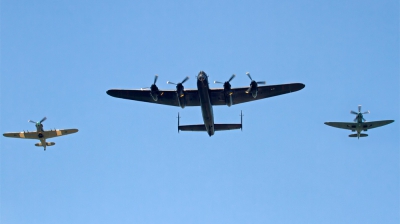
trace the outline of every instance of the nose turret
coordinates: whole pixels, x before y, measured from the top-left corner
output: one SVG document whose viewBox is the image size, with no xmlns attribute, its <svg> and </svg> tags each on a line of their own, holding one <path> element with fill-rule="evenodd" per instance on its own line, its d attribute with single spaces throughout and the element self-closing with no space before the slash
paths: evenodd
<svg viewBox="0 0 400 224">
<path fill-rule="evenodd" d="M 204 71 L 200 71 L 197 77 L 199 81 L 203 81 L 202 82 L 206 80 L 207 80 L 207 76 L 205 72 Z"/>
</svg>

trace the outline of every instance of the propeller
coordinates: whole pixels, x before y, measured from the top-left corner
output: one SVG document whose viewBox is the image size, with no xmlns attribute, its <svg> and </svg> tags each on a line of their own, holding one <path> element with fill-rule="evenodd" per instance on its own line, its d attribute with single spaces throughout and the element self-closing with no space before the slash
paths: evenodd
<svg viewBox="0 0 400 224">
<path fill-rule="evenodd" d="M 156 101 L 158 100 L 159 90 L 156 84 L 156 83 L 158 79 L 158 75 L 156 74 L 154 78 L 154 80 L 153 84 L 149 87 L 141 88 L 141 90 L 150 89 L 151 91 L 150 90 L 150 94 L 155 102 Z"/>
<path fill-rule="evenodd" d="M 225 83 L 218 81 L 214 81 L 214 83 L 217 83 L 221 84 L 230 83 L 230 81 L 232 81 L 235 77 L 237 75 L 233 74 L 228 81 L 224 82 Z"/>
<path fill-rule="evenodd" d="M 356 112 L 352 110 L 349 112 L 352 114 L 357 115 L 355 119 L 354 120 L 355 123 L 358 119 L 360 115 L 361 117 L 361 118 L 365 123 L 366 119 L 361 115 L 364 114 L 368 114 L 371 112 L 369 111 L 361 112 L 362 105 L 358 105 L 358 112 Z"/>
<path fill-rule="evenodd" d="M 236 76 L 234 73 L 229 79 L 229 80 L 224 82 L 225 83 L 218 81 L 214 81 L 214 83 L 216 83 L 223 84 L 225 93 L 231 95 L 234 93 L 231 90 L 230 80 L 231 82 Z"/>
<path fill-rule="evenodd" d="M 28 122 L 35 123 L 37 126 L 38 124 L 41 125 L 41 123 L 45 121 L 47 118 L 45 117 L 43 118 L 38 122 L 32 121 L 33 120 L 28 120 Z"/>
<path fill-rule="evenodd" d="M 31 121 L 33 120 L 29 120 L 27 121 L 33 123 L 37 124 L 35 123 L 40 123 L 44 122 L 47 118 L 46 117 L 42 118 L 39 122 Z"/>
<path fill-rule="evenodd" d="M 246 74 L 250 79 L 251 81 L 257 83 L 257 84 L 261 84 L 265 85 L 267 83 L 264 81 L 255 82 L 250 75 L 250 74 L 248 71 Z"/>
<path fill-rule="evenodd" d="M 189 75 L 182 80 L 182 82 L 178 83 L 177 84 L 169 81 L 167 81 L 167 84 L 172 84 L 176 85 L 176 92 L 178 100 L 178 103 L 181 108 L 184 108 L 186 105 L 186 101 L 184 96 L 185 96 L 183 83 L 184 83 L 189 79 Z"/>
<path fill-rule="evenodd" d="M 183 96 L 184 98 L 184 90 L 183 83 L 185 83 L 189 78 L 189 76 L 188 76 L 184 78 L 182 82 L 178 83 L 177 84 L 169 81 L 167 81 L 167 84 L 172 84 L 176 85 L 176 89 L 178 96 L 182 98 Z"/>
<path fill-rule="evenodd" d="M 185 77 L 183 81 L 179 83 L 176 83 L 178 84 L 168 81 L 167 80 L 167 84 L 181 85 L 186 82 L 189 78 L 189 76 L 188 76 L 186 77 Z"/>
<path fill-rule="evenodd" d="M 152 87 L 146 87 L 140 89 L 143 90 L 151 88 L 154 86 L 156 86 L 156 83 L 158 79 L 158 75 L 156 74 L 154 78 L 154 81 L 152 85 L 150 86 Z"/>
<path fill-rule="evenodd" d="M 247 94 L 251 92 L 254 99 L 255 98 L 257 97 L 258 88 L 258 84 L 266 84 L 266 82 L 264 81 L 260 81 L 258 82 L 252 79 L 252 77 L 251 77 L 249 72 L 246 73 L 246 74 L 250 79 L 251 81 L 250 86 L 246 91 Z"/>
</svg>

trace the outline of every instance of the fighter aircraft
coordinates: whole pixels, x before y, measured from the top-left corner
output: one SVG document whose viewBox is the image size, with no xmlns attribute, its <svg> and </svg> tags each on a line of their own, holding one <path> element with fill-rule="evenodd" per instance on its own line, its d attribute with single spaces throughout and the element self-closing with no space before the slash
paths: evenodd
<svg viewBox="0 0 400 224">
<path fill-rule="evenodd" d="M 352 111 L 350 111 L 350 113 L 356 115 L 355 119 L 353 121 L 355 122 L 325 122 L 326 125 L 338 128 L 347 129 L 352 131 L 353 132 L 357 132 L 357 134 L 350 134 L 349 137 L 357 137 L 358 139 L 361 137 L 366 137 L 369 135 L 361 133 L 363 130 L 364 132 L 370 129 L 375 128 L 389 124 L 395 121 L 393 120 L 386 120 L 376 121 L 366 122 L 365 117 L 364 119 L 363 114 L 369 114 L 370 112 L 371 111 L 361 112 L 361 105 L 358 105 L 358 112 Z"/>
<path fill-rule="evenodd" d="M 134 90 L 114 89 L 107 90 L 107 94 L 114 97 L 145 102 L 174 106 L 178 106 L 182 108 L 186 106 L 200 106 L 201 108 L 204 124 L 192 125 L 178 125 L 178 130 L 185 131 L 206 131 L 210 137 L 217 131 L 238 129 L 242 129 L 242 123 L 238 124 L 214 124 L 213 106 L 221 105 L 225 105 L 229 106 L 233 105 L 257 100 L 284 94 L 294 92 L 302 89 L 306 86 L 302 83 L 282 84 L 278 85 L 258 86 L 258 84 L 266 84 L 264 81 L 260 82 L 253 80 L 249 72 L 245 74 L 250 78 L 251 82 L 249 87 L 235 88 L 231 88 L 230 82 L 237 75 L 232 75 L 228 81 L 224 82 L 223 88 L 216 88 L 210 89 L 208 80 L 208 76 L 204 71 L 200 71 L 197 77 L 197 89 L 184 89 L 183 85 L 190 77 L 184 78 L 182 82 L 177 83 L 169 82 L 166 83 L 176 85 L 176 90 L 160 90 L 156 85 L 158 75 L 155 76 L 154 81 L 151 87 Z M 223 83 L 216 81 L 214 83 Z"/>
<path fill-rule="evenodd" d="M 31 120 L 27 121 L 35 124 L 37 130 L 32 132 L 27 131 L 10 133 L 4 133 L 3 136 L 8 137 L 16 138 L 31 139 L 36 139 L 40 140 L 40 142 L 35 144 L 35 146 L 41 147 L 40 146 L 44 147 L 44 150 L 46 150 L 46 146 L 52 146 L 56 144 L 53 142 L 46 142 L 46 139 L 74 133 L 78 132 L 78 129 L 56 129 L 52 130 L 44 131 L 42 122 L 43 122 L 48 118 L 44 117 L 43 119 L 38 122 L 36 122 Z"/>
</svg>

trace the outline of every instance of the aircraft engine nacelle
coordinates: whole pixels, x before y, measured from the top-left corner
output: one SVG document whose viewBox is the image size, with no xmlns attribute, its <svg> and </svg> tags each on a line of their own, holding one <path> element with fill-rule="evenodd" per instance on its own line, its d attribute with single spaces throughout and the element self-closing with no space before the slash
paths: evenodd
<svg viewBox="0 0 400 224">
<path fill-rule="evenodd" d="M 180 107 L 183 108 L 186 106 L 186 103 L 184 95 L 181 97 L 178 96 L 178 102 Z"/>
<path fill-rule="evenodd" d="M 229 108 L 233 103 L 232 98 L 233 92 L 231 88 L 230 80 L 231 82 L 235 77 L 237 75 L 233 74 L 229 79 L 229 80 L 224 82 L 223 84 L 224 90 L 224 97 L 225 103 Z M 223 82 L 215 81 L 213 82 L 216 83 L 221 83 Z"/>
<path fill-rule="evenodd" d="M 232 95 L 229 95 L 225 94 L 225 102 L 228 107 L 230 107 L 232 104 Z"/>
<path fill-rule="evenodd" d="M 172 82 L 168 81 L 167 80 L 167 84 L 172 84 L 176 85 L 176 91 L 178 103 L 181 108 L 184 108 L 186 105 L 185 99 L 185 95 L 183 83 L 185 83 L 189 78 L 189 76 L 188 76 L 184 78 L 182 82 L 176 84 Z"/>
<path fill-rule="evenodd" d="M 251 93 L 254 99 L 255 98 L 257 97 L 258 89 L 258 83 L 253 80 L 250 85 L 249 89 L 247 90 L 246 91 L 247 95 L 249 93 Z"/>
<path fill-rule="evenodd" d="M 256 83 L 255 86 L 254 84 L 251 88 L 251 91 L 250 91 L 254 99 L 255 98 L 257 97 L 258 90 L 258 87 Z"/>
<path fill-rule="evenodd" d="M 247 90 L 246 91 L 247 94 L 250 93 L 252 94 L 253 98 L 256 98 L 257 97 L 258 89 L 258 84 L 264 84 L 265 86 L 266 82 L 265 81 L 261 81 L 257 82 L 251 78 L 250 73 L 247 72 L 246 74 L 250 79 L 251 81 L 249 89 Z"/>
<path fill-rule="evenodd" d="M 184 88 L 182 84 L 178 84 L 177 86 L 177 90 L 176 90 L 179 106 L 182 108 L 184 108 L 186 105 L 185 97 Z"/>
<path fill-rule="evenodd" d="M 226 105 L 229 107 L 232 105 L 232 97 L 233 91 L 231 90 L 231 86 L 229 82 L 225 82 L 224 85 L 224 96 Z"/>
<path fill-rule="evenodd" d="M 158 101 L 159 94 L 159 90 L 158 88 L 154 83 L 151 87 L 151 89 L 150 94 L 154 101 Z"/>
<path fill-rule="evenodd" d="M 46 142 L 46 144 L 45 142 L 46 146 L 52 146 L 56 144 L 53 142 Z M 38 143 L 36 143 L 35 146 L 41 147 L 44 145 L 40 142 Z"/>
</svg>

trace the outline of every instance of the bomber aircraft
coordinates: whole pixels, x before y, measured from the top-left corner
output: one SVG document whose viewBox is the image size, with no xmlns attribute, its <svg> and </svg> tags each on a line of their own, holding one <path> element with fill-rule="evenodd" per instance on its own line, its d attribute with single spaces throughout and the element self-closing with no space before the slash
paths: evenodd
<svg viewBox="0 0 400 224">
<path fill-rule="evenodd" d="M 347 129 L 352 131 L 353 132 L 357 132 L 357 134 L 350 134 L 349 137 L 358 137 L 358 139 L 361 137 L 366 137 L 369 135 L 360 132 L 364 131 L 364 132 L 370 129 L 375 128 L 389 124 L 395 121 L 393 120 L 386 120 L 376 121 L 366 122 L 365 117 L 364 119 L 363 114 L 369 114 L 370 112 L 371 111 L 361 112 L 361 105 L 358 105 L 358 113 L 354 111 L 350 111 L 350 113 L 356 115 L 355 119 L 353 121 L 355 122 L 325 122 L 326 125 L 338 128 Z"/>
<path fill-rule="evenodd" d="M 27 121 L 35 124 L 37 130 L 32 132 L 27 131 L 10 133 L 4 133 L 3 136 L 8 137 L 16 138 L 31 139 L 37 139 L 41 142 L 35 144 L 35 146 L 41 147 L 40 146 L 44 147 L 44 150 L 46 150 L 46 146 L 52 146 L 56 144 L 53 142 L 46 142 L 46 139 L 74 133 L 78 132 L 78 129 L 56 129 L 52 130 L 44 131 L 42 122 L 43 122 L 48 118 L 44 117 L 43 119 L 38 122 L 36 122 L 31 120 Z"/>
<path fill-rule="evenodd" d="M 210 137 L 217 131 L 238 129 L 242 129 L 242 123 L 238 124 L 214 124 L 213 106 L 220 105 L 226 105 L 229 107 L 233 105 L 257 100 L 284 94 L 294 92 L 302 89 L 306 86 L 301 83 L 282 84 L 278 85 L 258 86 L 258 84 L 266 84 L 264 81 L 260 82 L 253 80 L 249 73 L 245 74 L 250 78 L 251 82 L 249 87 L 235 88 L 231 88 L 230 82 L 237 75 L 232 75 L 228 81 L 224 82 L 222 88 L 214 88 L 210 89 L 208 80 L 208 76 L 204 71 L 200 71 L 197 77 L 197 89 L 184 89 L 183 83 L 185 83 L 190 77 L 185 77 L 181 83 L 166 82 L 170 84 L 176 85 L 176 90 L 160 90 L 156 85 L 158 75 L 155 76 L 153 84 L 149 88 L 135 89 L 131 90 L 125 89 L 111 89 L 107 91 L 107 94 L 114 97 L 145 102 L 173 106 L 178 106 L 182 108 L 186 106 L 200 106 L 201 108 L 204 124 L 192 125 L 179 125 L 178 119 L 178 131 L 206 131 Z M 216 81 L 213 83 L 222 83 Z"/>
</svg>

